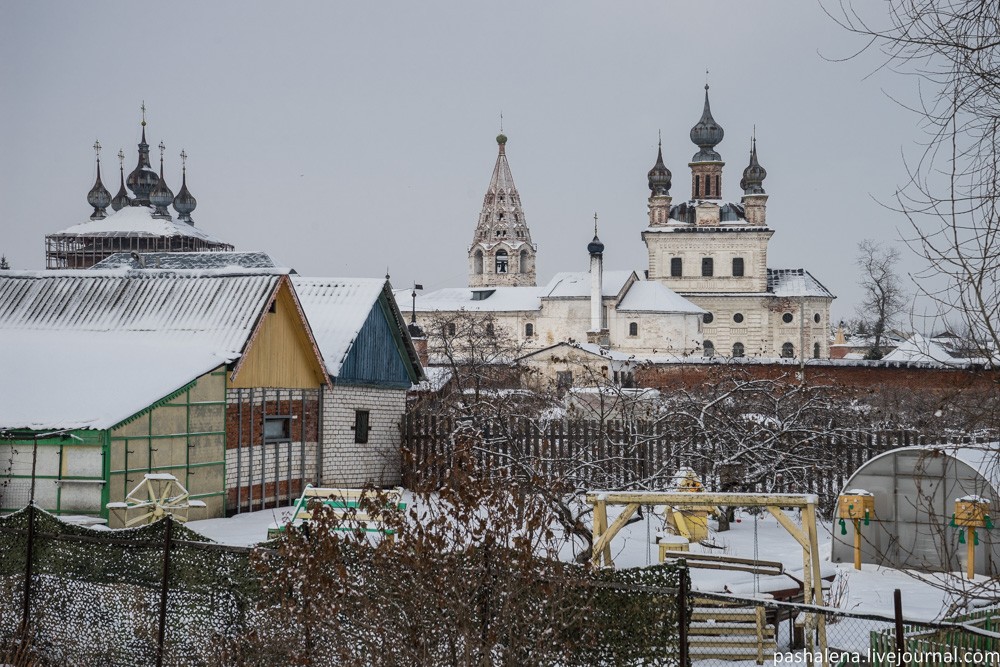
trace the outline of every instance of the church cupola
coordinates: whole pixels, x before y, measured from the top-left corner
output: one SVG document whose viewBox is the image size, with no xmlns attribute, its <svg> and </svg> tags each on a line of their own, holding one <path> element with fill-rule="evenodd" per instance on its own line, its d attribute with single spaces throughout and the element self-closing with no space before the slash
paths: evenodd
<svg viewBox="0 0 1000 667">
<path fill-rule="evenodd" d="M 161 141 L 159 145 L 160 153 L 160 172 L 158 180 L 154 188 L 149 195 L 150 204 L 156 208 L 153 214 L 153 218 L 165 219 L 170 220 L 171 216 L 167 208 L 174 201 L 174 194 L 167 186 L 163 174 L 163 155 L 165 148 L 165 144 Z"/>
<path fill-rule="evenodd" d="M 535 259 L 537 248 L 532 242 L 522 207 L 520 197 L 513 180 L 506 155 L 507 136 L 502 131 L 497 137 L 498 155 L 471 245 L 469 249 L 469 287 L 512 286 L 534 286 L 536 278 Z"/>
<path fill-rule="evenodd" d="M 766 227 L 766 202 L 768 197 L 763 187 L 763 181 L 768 173 L 759 163 L 756 148 L 756 139 L 753 135 L 749 164 L 744 171 L 740 185 L 744 192 L 742 199 L 745 218 L 749 225 L 760 227 Z"/>
<path fill-rule="evenodd" d="M 150 194 L 160 180 L 157 175 L 151 168 L 149 157 L 149 146 L 146 140 L 145 129 L 146 125 L 145 114 L 145 106 L 143 102 L 142 108 L 142 134 L 140 143 L 138 144 L 139 154 L 137 166 L 126 179 L 127 185 L 134 195 L 134 200 L 130 203 L 135 206 L 150 205 Z"/>
<path fill-rule="evenodd" d="M 125 207 L 130 205 L 131 200 L 126 189 L 123 167 L 125 157 L 124 152 L 120 149 L 117 156 L 120 164 L 120 187 L 118 192 L 112 200 L 111 205 L 114 211 L 118 211 Z"/>
<path fill-rule="evenodd" d="M 661 139 L 658 143 L 658 152 L 656 162 L 651 170 L 647 173 L 648 185 L 651 193 L 648 202 L 649 226 L 662 226 L 668 223 L 672 199 L 669 193 L 672 177 L 670 170 L 664 164 L 662 153 L 662 143 Z"/>
<path fill-rule="evenodd" d="M 653 196 L 669 195 L 672 177 L 671 171 L 665 166 L 662 154 L 662 142 L 658 142 L 658 153 L 656 162 L 652 169 L 648 172 L 648 186 Z"/>
<path fill-rule="evenodd" d="M 724 164 L 720 155 L 714 148 L 723 140 L 724 130 L 714 119 L 711 112 L 708 92 L 709 85 L 705 84 L 705 99 L 702 117 L 690 132 L 691 141 L 699 147 L 699 151 L 694 155 L 690 164 L 692 171 L 692 199 L 697 200 L 707 199 L 712 200 L 720 199 L 722 186 L 721 177 Z"/>
<path fill-rule="evenodd" d="M 602 297 L 603 291 L 603 254 L 605 247 L 598 237 L 598 218 L 595 212 L 594 217 L 594 238 L 588 245 L 588 251 L 590 255 L 591 292 L 590 298 L 591 324 L 587 334 L 588 343 L 603 345 L 608 345 L 608 331 L 604 321 Z"/>
<path fill-rule="evenodd" d="M 100 157 L 101 146 L 99 141 L 95 141 L 94 148 L 96 156 L 97 174 L 95 183 L 89 192 L 87 197 L 88 203 L 95 209 L 89 219 L 94 220 L 103 219 L 107 217 L 106 208 L 111 202 L 111 196 L 109 192 L 102 183 L 100 169 Z"/>
<path fill-rule="evenodd" d="M 743 177 L 740 183 L 740 187 L 744 190 L 744 195 L 749 195 L 766 194 L 762 184 L 767 174 L 766 170 L 758 163 L 755 135 L 752 140 L 752 145 L 749 164 L 743 173 Z"/>
<path fill-rule="evenodd" d="M 191 194 L 186 185 L 186 153 L 183 149 L 180 154 L 182 161 L 182 186 L 176 197 L 173 200 L 173 207 L 177 212 L 180 220 L 192 225 L 194 224 L 190 216 L 197 206 L 197 201 Z"/>
</svg>

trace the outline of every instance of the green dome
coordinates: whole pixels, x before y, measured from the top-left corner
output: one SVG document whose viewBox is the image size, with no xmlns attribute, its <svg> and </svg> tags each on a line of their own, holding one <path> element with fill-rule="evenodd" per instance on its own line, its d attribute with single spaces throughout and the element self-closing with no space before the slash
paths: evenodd
<svg viewBox="0 0 1000 667">
<path fill-rule="evenodd" d="M 507 141 L 507 136 L 502 133 L 501 133 L 497 135 L 496 140 L 499 145 L 505 145 Z"/>
</svg>

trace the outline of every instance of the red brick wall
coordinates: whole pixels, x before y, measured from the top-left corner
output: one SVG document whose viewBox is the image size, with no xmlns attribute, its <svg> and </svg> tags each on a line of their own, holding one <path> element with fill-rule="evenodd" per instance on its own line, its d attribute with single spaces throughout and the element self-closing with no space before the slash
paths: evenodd
<svg viewBox="0 0 1000 667">
<path fill-rule="evenodd" d="M 949 391 L 962 390 L 996 390 L 1000 384 L 1000 372 L 995 371 L 894 366 L 876 362 L 845 365 L 805 365 L 805 382 L 867 391 L 880 389 Z M 667 391 L 672 387 L 691 389 L 740 373 L 749 378 L 762 379 L 796 379 L 801 367 L 790 364 L 687 364 L 680 363 L 642 366 L 633 373 L 638 386 L 657 388 Z"/>
</svg>

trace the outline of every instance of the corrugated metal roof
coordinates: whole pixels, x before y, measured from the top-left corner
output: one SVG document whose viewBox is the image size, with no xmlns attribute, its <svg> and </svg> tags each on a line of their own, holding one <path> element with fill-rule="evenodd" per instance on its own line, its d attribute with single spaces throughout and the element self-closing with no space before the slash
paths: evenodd
<svg viewBox="0 0 1000 667">
<path fill-rule="evenodd" d="M 351 347 L 387 282 L 383 279 L 345 278 L 308 278 L 293 275 L 292 282 L 331 376 L 337 377 Z"/>
<path fill-rule="evenodd" d="M 238 273 L 219 271 L 83 271 L 3 272 L 0 276 L 0 367 L 16 381 L 0 382 L 0 428 L 108 428 L 215 367 L 239 357 L 280 276 L 275 273 Z"/>
<path fill-rule="evenodd" d="M 198 252 L 159 252 L 137 253 L 119 252 L 108 257 L 89 268 L 97 270 L 125 268 L 132 269 L 168 269 L 249 268 L 275 268 L 285 266 L 264 252 L 225 252 L 217 252 L 202 251 Z"/>
</svg>

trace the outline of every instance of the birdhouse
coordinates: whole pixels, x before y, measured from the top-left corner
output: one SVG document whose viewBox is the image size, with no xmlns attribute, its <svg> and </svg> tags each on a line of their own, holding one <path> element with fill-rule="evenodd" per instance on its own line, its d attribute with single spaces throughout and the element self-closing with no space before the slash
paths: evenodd
<svg viewBox="0 0 1000 667">
<path fill-rule="evenodd" d="M 987 527 L 988 516 L 989 512 L 989 501 L 983 498 L 975 496 L 967 496 L 956 500 L 955 509 L 954 525 L 958 527 Z"/>
<path fill-rule="evenodd" d="M 868 519 L 874 517 L 875 499 L 870 492 L 852 489 L 839 496 L 838 500 L 837 517 L 843 519 Z"/>
</svg>

